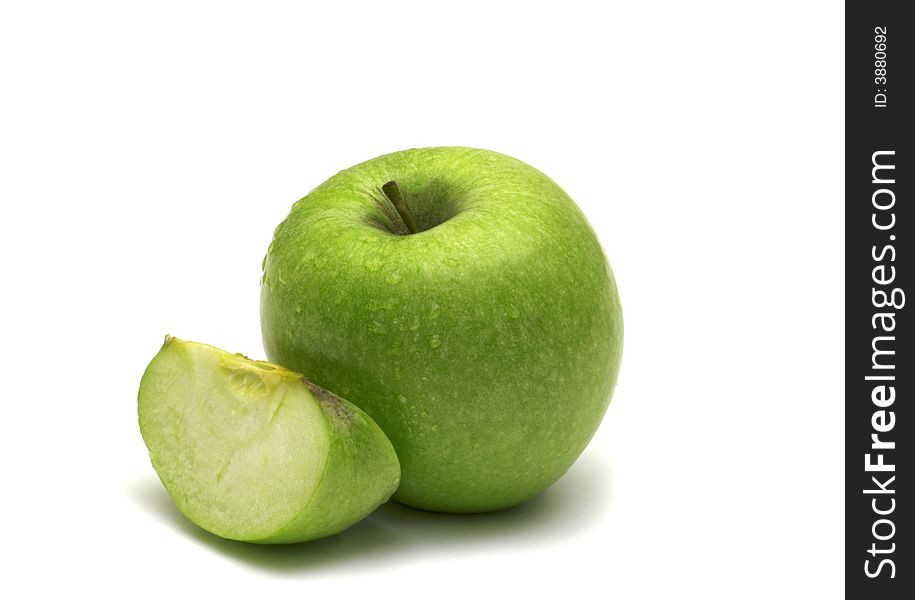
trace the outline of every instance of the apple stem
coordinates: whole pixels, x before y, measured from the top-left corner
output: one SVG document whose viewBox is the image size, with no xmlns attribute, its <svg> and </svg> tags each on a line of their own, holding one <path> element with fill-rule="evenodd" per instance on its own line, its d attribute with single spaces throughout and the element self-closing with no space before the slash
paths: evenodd
<svg viewBox="0 0 915 600">
<path fill-rule="evenodd" d="M 382 191 L 394 207 L 410 234 L 417 233 L 417 228 L 413 216 L 402 195 L 396 182 L 392 180 L 382 185 Z"/>
</svg>

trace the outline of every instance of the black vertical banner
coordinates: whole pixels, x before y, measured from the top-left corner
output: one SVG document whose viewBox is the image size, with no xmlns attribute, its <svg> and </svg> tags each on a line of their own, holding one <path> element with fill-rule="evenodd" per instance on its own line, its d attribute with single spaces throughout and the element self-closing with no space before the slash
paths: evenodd
<svg viewBox="0 0 915 600">
<path fill-rule="evenodd" d="M 915 502 L 909 492 L 913 478 L 914 412 L 909 406 L 915 401 L 915 364 L 911 350 L 915 331 L 910 303 L 915 303 L 915 262 L 912 255 L 915 213 L 912 209 L 915 174 L 912 144 L 915 98 L 910 91 L 915 68 L 912 52 L 915 24 L 902 16 L 906 3 L 856 1 L 846 4 L 845 47 L 845 98 L 846 114 L 845 185 L 846 245 L 845 253 L 846 345 L 845 355 L 846 473 L 846 590 L 848 597 L 875 599 L 915 598 L 915 565 L 911 561 L 914 538 L 911 529 Z"/>
</svg>

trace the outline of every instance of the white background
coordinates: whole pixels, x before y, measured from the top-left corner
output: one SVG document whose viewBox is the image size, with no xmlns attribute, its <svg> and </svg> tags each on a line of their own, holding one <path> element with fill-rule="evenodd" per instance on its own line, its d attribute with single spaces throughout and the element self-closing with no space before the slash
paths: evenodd
<svg viewBox="0 0 915 600">
<path fill-rule="evenodd" d="M 3 276 L 2 343 L 2 597 L 188 597 L 315 597 L 479 598 L 596 595 L 618 598 L 838 598 L 843 579 L 843 276 L 844 15 L 836 2 L 501 3 L 464 1 L 459 3 L 403 2 L 252 4 L 8 2 L 0 10 L 0 255 Z M 540 498 L 502 514 L 458 517 L 420 513 L 390 504 L 340 536 L 295 547 L 263 548 L 219 540 L 191 526 L 176 512 L 152 470 L 135 420 L 138 379 L 167 332 L 262 358 L 258 313 L 260 263 L 273 231 L 294 201 L 342 168 L 392 150 L 431 145 L 470 145 L 511 154 L 545 171 L 574 197 L 595 227 L 616 272 L 626 317 L 626 347 L 619 386 L 600 431 L 573 470 Z"/>
</svg>

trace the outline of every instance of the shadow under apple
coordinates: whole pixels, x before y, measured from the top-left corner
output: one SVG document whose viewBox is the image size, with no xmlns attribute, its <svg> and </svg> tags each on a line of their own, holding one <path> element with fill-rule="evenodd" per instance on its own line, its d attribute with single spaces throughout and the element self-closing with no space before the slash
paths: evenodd
<svg viewBox="0 0 915 600">
<path fill-rule="evenodd" d="M 502 511 L 478 514 L 448 514 L 417 510 L 395 502 L 387 502 L 361 522 L 337 535 L 309 542 L 289 545 L 259 545 L 222 539 L 196 526 L 181 515 L 158 480 L 152 477 L 131 484 L 127 492 L 136 505 L 186 537 L 212 550 L 255 568 L 290 574 L 341 567 L 352 568 L 353 564 L 381 565 L 408 560 L 422 554 L 472 551 L 479 548 L 529 548 L 570 538 L 590 528 L 605 513 L 612 496 L 612 469 L 605 458 L 595 453 L 585 453 L 564 477 L 543 493 L 522 505 Z"/>
</svg>

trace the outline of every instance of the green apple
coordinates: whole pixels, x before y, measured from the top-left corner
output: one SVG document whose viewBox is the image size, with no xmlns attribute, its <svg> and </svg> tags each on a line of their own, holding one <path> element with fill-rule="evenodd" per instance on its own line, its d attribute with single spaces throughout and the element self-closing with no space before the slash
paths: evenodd
<svg viewBox="0 0 915 600">
<path fill-rule="evenodd" d="M 362 410 L 304 379 L 301 375 L 271 363 L 256 361 L 206 345 L 169 337 L 146 370 L 139 389 L 139 424 L 153 464 L 172 499 L 187 518 L 204 529 L 224 538 L 261 543 L 282 543 L 309 540 L 336 533 L 358 521 L 391 496 L 399 482 L 399 465 L 393 447 L 378 426 Z"/>
<path fill-rule="evenodd" d="M 415 507 L 446 512 L 483 512 L 513 506 L 537 494 L 562 476 L 585 448 L 603 417 L 618 376 L 623 336 L 621 308 L 612 272 L 591 226 L 567 194 L 543 173 L 516 159 L 486 150 L 449 147 L 415 149 L 385 155 L 340 172 L 297 202 L 277 229 L 265 259 L 261 291 L 262 333 L 268 357 L 340 394 L 370 414 L 390 438 L 401 462 L 403 480 L 393 499 Z"/>
</svg>

